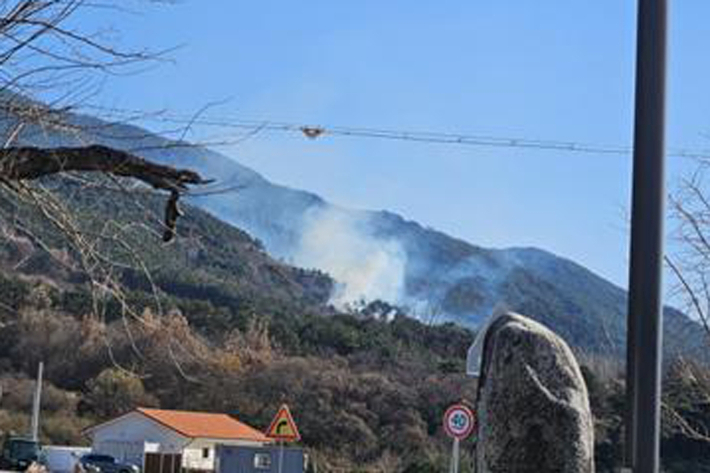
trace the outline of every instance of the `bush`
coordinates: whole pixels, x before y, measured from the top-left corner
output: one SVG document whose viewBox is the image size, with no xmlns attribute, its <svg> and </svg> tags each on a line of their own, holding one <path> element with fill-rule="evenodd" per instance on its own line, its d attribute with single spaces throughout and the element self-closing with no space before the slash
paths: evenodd
<svg viewBox="0 0 710 473">
<path fill-rule="evenodd" d="M 157 399 L 146 392 L 140 378 L 128 372 L 115 368 L 111 368 L 103 371 L 94 379 L 88 383 L 88 390 L 83 400 L 83 410 L 102 419 L 110 418 L 127 412 L 139 406 L 157 406 Z"/>
</svg>

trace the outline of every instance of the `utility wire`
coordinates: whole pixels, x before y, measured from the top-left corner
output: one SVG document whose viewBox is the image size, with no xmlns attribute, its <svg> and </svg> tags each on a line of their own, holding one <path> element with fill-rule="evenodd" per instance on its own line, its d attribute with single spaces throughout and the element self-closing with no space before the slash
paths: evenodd
<svg viewBox="0 0 710 473">
<path fill-rule="evenodd" d="M 252 120 L 229 118 L 182 116 L 165 112 L 144 113 L 143 120 L 191 126 L 196 125 L 202 126 L 253 130 L 248 136 L 252 136 L 264 131 L 271 131 L 297 133 L 313 140 L 326 136 L 337 136 L 405 141 L 425 143 L 510 148 L 520 148 L 592 154 L 631 155 L 633 149 L 629 146 L 599 144 L 569 141 L 543 140 L 525 138 L 467 134 L 444 132 L 395 130 L 390 129 L 311 125 L 299 123 L 265 120 Z M 710 159 L 710 149 L 673 148 L 668 150 L 667 154 L 674 157 Z M 84 108 L 100 111 L 110 117 L 123 118 L 130 116 L 134 118 L 139 117 L 141 111 L 97 106 L 84 106 Z"/>
</svg>

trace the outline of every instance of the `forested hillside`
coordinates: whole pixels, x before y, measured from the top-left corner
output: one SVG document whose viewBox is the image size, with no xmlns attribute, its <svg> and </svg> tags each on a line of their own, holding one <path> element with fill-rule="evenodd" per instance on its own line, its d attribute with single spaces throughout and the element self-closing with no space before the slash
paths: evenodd
<svg viewBox="0 0 710 473">
<path fill-rule="evenodd" d="M 140 405 L 228 412 L 258 427 L 266 427 L 280 402 L 289 402 L 299 425 L 305 445 L 323 472 L 338 466 L 350 471 L 444 472 L 450 444 L 441 429 L 441 416 L 450 402 L 475 400 L 475 382 L 463 374 L 465 355 L 475 333 L 452 324 L 426 325 L 380 301 L 346 314 L 327 305 L 333 283 L 327 274 L 294 268 L 271 259 L 255 239 L 193 207 L 185 209 L 176 240 L 166 246 L 160 240 L 163 199 L 139 188 L 123 189 L 115 182 L 77 177 L 45 180 L 34 196 L 45 204 L 61 205 L 66 218 L 48 218 L 37 210 L 42 208 L 8 193 L 0 195 L 0 217 L 3 231 L 0 241 L 0 378 L 4 395 L 0 401 L 0 430 L 22 432 L 28 425 L 33 375 L 38 361 L 44 360 L 48 382 L 43 405 L 42 434 L 45 441 L 57 444 L 82 443 L 82 428 Z M 701 434 L 710 424 L 708 373 L 693 364 L 677 364 L 669 371 L 664 445 L 674 471 L 697 471 L 708 444 Z M 612 360 L 583 358 L 597 424 L 598 471 L 606 471 L 619 460 L 623 394 L 620 374 Z M 464 443 L 465 466 L 474 445 Z"/>
<path fill-rule="evenodd" d="M 38 361 L 44 360 L 49 383 L 42 426 L 44 438 L 53 443 L 81 442 L 81 428 L 141 404 L 175 408 L 227 411 L 256 426 L 265 427 L 281 401 L 291 403 L 306 443 L 325 464 L 430 463 L 446 451 L 439 425 L 445 406 L 463 397 L 472 400 L 473 387 L 463 374 L 464 354 L 474 334 L 451 324 L 429 328 L 386 304 L 371 304 L 360 313 L 340 314 L 326 304 L 332 283 L 326 274 L 294 268 L 272 260 L 250 236 L 194 208 L 187 209 L 174 242 L 166 246 L 159 239 L 162 197 L 107 188 L 99 181 L 94 187 L 72 180 L 48 180 L 42 184 L 63 202 L 90 244 L 110 261 L 111 277 L 122 284 L 123 293 L 108 292 L 107 271 L 85 270 L 88 249 L 79 246 L 33 208 L 4 193 L 0 202 L 3 232 L 0 248 L 1 341 L 0 357 L 5 395 L 0 413 L 0 429 L 25 430 L 32 376 Z"/>
</svg>

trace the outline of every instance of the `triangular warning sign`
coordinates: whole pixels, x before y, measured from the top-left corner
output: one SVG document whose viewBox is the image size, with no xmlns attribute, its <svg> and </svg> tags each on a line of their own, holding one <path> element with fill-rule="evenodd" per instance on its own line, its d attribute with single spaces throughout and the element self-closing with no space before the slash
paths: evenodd
<svg viewBox="0 0 710 473">
<path fill-rule="evenodd" d="M 272 421 L 266 433 L 267 436 L 275 440 L 290 441 L 297 441 L 301 438 L 288 406 L 283 404 Z"/>
</svg>

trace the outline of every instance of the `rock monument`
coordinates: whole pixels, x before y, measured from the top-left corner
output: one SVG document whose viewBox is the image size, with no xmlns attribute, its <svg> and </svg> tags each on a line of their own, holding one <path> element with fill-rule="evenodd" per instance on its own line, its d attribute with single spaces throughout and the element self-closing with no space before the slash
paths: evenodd
<svg viewBox="0 0 710 473">
<path fill-rule="evenodd" d="M 561 338 L 539 323 L 518 314 L 506 313 L 496 318 L 488 328 L 485 338 L 478 392 L 477 411 L 479 420 L 478 441 L 476 456 L 477 473 L 594 473 L 593 423 L 586 386 L 577 362 L 569 347 Z"/>
</svg>

